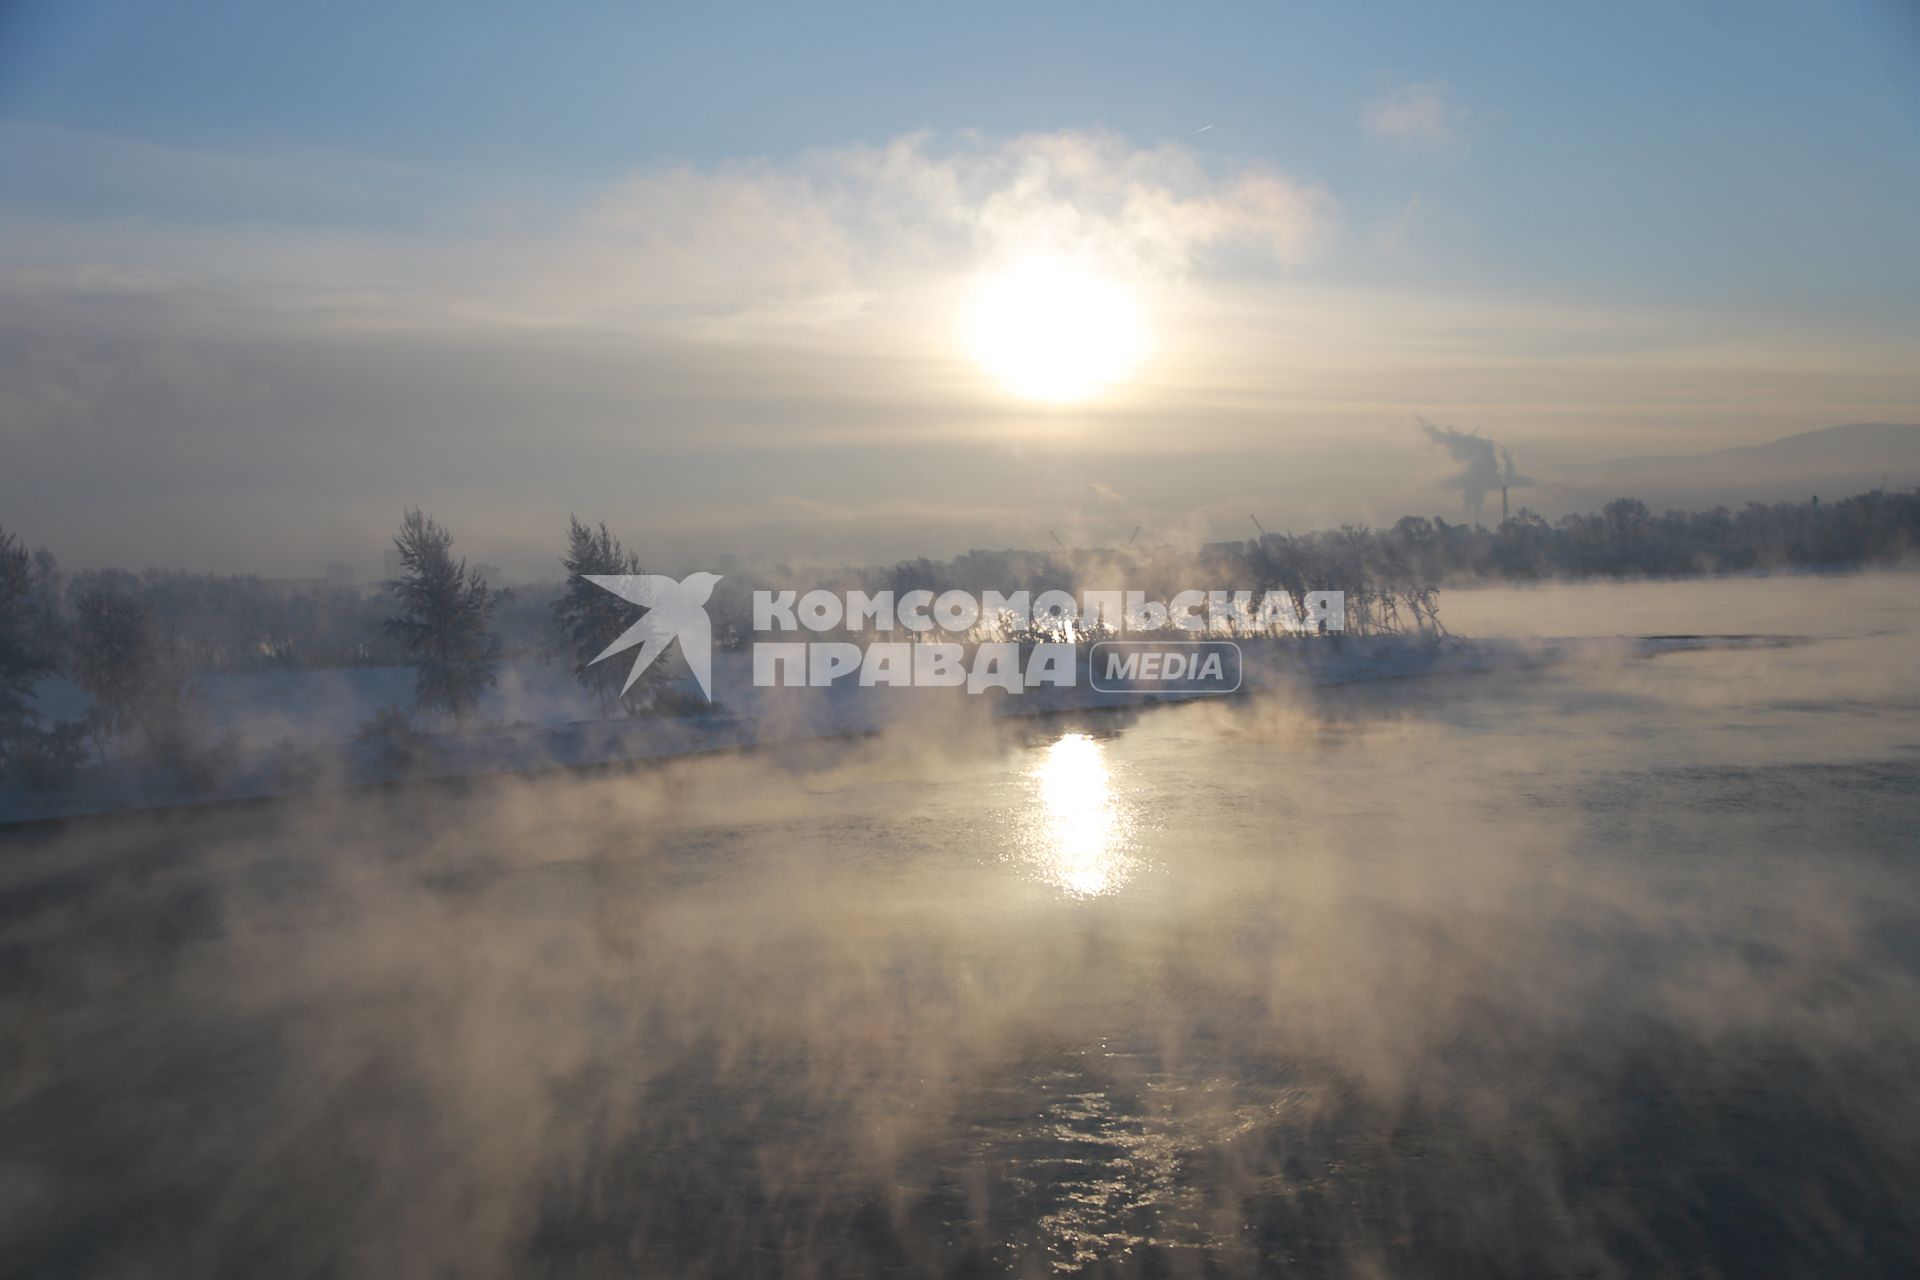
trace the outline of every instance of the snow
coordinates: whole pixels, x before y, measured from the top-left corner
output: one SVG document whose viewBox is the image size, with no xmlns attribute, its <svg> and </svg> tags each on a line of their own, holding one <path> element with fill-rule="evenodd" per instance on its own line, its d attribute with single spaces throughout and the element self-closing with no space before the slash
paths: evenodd
<svg viewBox="0 0 1920 1280">
<path fill-rule="evenodd" d="M 606 719 L 588 693 L 561 667 L 530 663 L 506 664 L 476 718 L 464 730 L 431 733 L 403 767 L 376 745 L 354 741 L 355 730 L 384 707 L 405 707 L 412 698 L 412 673 L 403 668 L 347 668 L 205 675 L 196 682 L 213 736 L 229 740 L 234 765 L 214 782 L 189 785 L 163 766 L 128 757 L 91 765 L 66 789 L 40 793 L 0 790 L 0 824 L 159 807 L 256 799 L 327 789 L 596 766 L 876 732 L 907 723 L 936 732 L 945 720 L 1044 714 L 1214 697 L 1217 693 L 1105 693 L 1089 687 L 1084 654 L 1074 687 L 1039 687 L 1014 695 L 996 689 L 972 696 L 959 689 L 863 688 L 849 678 L 827 688 L 756 688 L 749 653 L 714 654 L 715 707 L 682 716 Z M 1465 674 L 1540 665 L 1605 646 L 1618 655 L 1696 646 L 1703 637 L 1573 641 L 1447 640 L 1438 643 L 1395 637 L 1245 641 L 1242 697 L 1284 694 L 1355 682 Z M 37 698 L 47 720 L 83 714 L 86 696 L 63 679 L 44 683 Z"/>
</svg>

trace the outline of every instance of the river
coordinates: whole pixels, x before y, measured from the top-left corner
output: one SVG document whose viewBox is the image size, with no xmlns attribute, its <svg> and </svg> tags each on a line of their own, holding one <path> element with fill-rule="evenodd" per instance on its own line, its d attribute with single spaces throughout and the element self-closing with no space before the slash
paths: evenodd
<svg viewBox="0 0 1920 1280">
<path fill-rule="evenodd" d="M 1828 1275 L 1920 1273 L 1920 1099 L 1920 577 L 1870 576 L 1450 592 L 1441 615 L 1462 634 L 1740 636 L 1649 659 L 1600 655 L 1533 669 L 1003 725 L 932 722 L 869 739 L 596 774 L 368 793 L 19 833 L 0 843 L 0 1246 L 8 1271 L 41 1275 Z"/>
</svg>

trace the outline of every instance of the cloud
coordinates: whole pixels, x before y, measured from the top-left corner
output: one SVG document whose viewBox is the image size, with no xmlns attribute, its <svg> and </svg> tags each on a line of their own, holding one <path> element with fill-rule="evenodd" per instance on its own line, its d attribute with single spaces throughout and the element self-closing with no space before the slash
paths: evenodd
<svg viewBox="0 0 1920 1280">
<path fill-rule="evenodd" d="M 246 309 L 322 320 L 342 328 L 646 329 L 729 339 L 845 328 L 864 320 L 884 331 L 925 330 L 927 291 L 947 290 L 982 265 L 1022 255 L 1062 255 L 1145 286 L 1182 283 L 1210 271 L 1238 275 L 1245 262 L 1292 263 L 1306 256 L 1333 205 L 1323 189 L 1262 164 L 1222 161 L 1177 143 L 1143 146 L 1108 132 L 1063 131 L 1013 136 L 917 133 L 886 142 L 821 148 L 782 158 L 649 165 L 601 186 L 523 200 L 508 211 L 466 190 L 404 226 L 329 214 L 324 223 L 258 215 L 251 187 L 273 192 L 283 180 L 273 160 L 177 157 L 189 175 L 215 168 L 228 177 L 221 209 L 139 223 L 9 217 L 0 273 L 74 299 L 136 291 L 150 298 L 213 300 L 228 315 Z M 70 169 L 122 173 L 125 148 L 79 139 Z M 172 174 L 150 172 L 141 180 L 161 193 L 182 185 Z"/>
<path fill-rule="evenodd" d="M 1432 150 L 1444 150 L 1456 145 L 1459 139 L 1457 127 L 1466 117 L 1466 111 L 1452 103 L 1443 85 L 1414 83 L 1405 86 L 1368 104 L 1362 112 L 1362 123 L 1370 135 L 1377 139 L 1400 146 Z"/>
<path fill-rule="evenodd" d="M 1332 204 L 1322 189 L 1262 166 L 1212 167 L 1183 145 L 1141 148 L 1109 133 L 1057 132 L 995 140 L 974 134 L 914 134 L 880 145 L 819 149 L 788 161 L 646 171 L 615 187 L 583 212 L 578 224 L 540 249 L 520 287 L 551 305 L 593 309 L 597 301 L 644 299 L 644 307 L 682 322 L 690 316 L 771 324 L 837 324 L 870 313 L 890 294 L 959 276 L 998 259 L 1039 254 L 1068 256 L 1137 281 L 1179 281 L 1207 268 L 1215 253 L 1247 253 L 1278 263 L 1301 258 Z"/>
<path fill-rule="evenodd" d="M 999 258 L 1053 252 L 1144 282 L 1177 282 L 1211 269 L 1302 260 L 1333 207 L 1322 188 L 1266 166 L 1203 156 L 1181 144 L 1141 145 L 1111 133 L 1065 130 L 1013 136 L 928 132 L 768 159 L 650 165 L 608 184 L 563 192 L 441 192 L 401 226 L 375 202 L 361 220 L 354 201 L 376 201 L 356 179 L 329 189 L 321 220 L 303 219 L 261 196 L 285 185 L 276 158 L 141 152 L 145 164 L 128 179 L 127 148 L 114 141 L 74 135 L 60 153 L 65 181 L 119 177 L 124 203 L 162 202 L 188 178 L 215 170 L 228 179 L 213 207 L 138 222 L 39 217 L 14 208 L 6 223 L 0 273 L 75 299 L 108 293 L 216 301 L 224 312 L 298 313 L 357 328 L 673 328 L 707 325 L 707 337 L 801 331 L 887 318 L 887 299 L 946 285 Z M 0 131 L 0 159 L 21 154 L 25 141 Z"/>
</svg>

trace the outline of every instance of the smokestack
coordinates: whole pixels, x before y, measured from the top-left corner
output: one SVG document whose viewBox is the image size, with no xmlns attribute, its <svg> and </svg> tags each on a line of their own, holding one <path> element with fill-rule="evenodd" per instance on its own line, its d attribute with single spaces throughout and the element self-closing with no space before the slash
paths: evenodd
<svg viewBox="0 0 1920 1280">
<path fill-rule="evenodd" d="M 1459 469 L 1442 483 L 1461 492 L 1465 513 L 1474 520 L 1482 519 L 1485 498 L 1496 488 L 1502 489 L 1503 521 L 1511 515 L 1509 489 L 1534 483 L 1517 473 L 1511 453 L 1505 446 L 1471 432 L 1438 426 L 1420 418 L 1419 423 L 1432 445 L 1443 448 Z"/>
</svg>

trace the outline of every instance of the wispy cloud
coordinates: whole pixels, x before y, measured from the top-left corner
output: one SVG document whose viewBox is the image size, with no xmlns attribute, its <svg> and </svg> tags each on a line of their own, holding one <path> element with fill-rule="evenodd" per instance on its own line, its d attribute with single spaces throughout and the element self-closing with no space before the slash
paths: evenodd
<svg viewBox="0 0 1920 1280">
<path fill-rule="evenodd" d="M 1031 253 L 1066 254 L 1135 279 L 1187 279 L 1217 250 L 1245 251 L 1283 262 L 1302 256 L 1332 204 L 1320 188 L 1265 167 L 1212 167 L 1184 146 L 1141 148 L 1111 134 L 1060 132 L 997 140 L 974 135 L 911 135 L 882 145 L 821 149 L 785 162 L 643 172 L 604 194 L 563 237 L 542 247 L 523 288 L 578 309 L 609 298 L 640 299 L 679 322 L 692 314 L 715 319 L 827 324 L 854 319 L 887 294 L 961 275 L 998 258 Z"/>
<path fill-rule="evenodd" d="M 103 223 L 90 235 L 84 219 L 11 220 L 0 271 L 32 270 L 41 286 L 67 278 L 73 297 L 97 295 L 103 280 L 212 295 L 278 312 L 326 313 L 366 325 L 580 325 L 620 329 L 697 325 L 732 334 L 838 326 L 865 316 L 886 298 L 956 280 L 997 258 L 1058 253 L 1142 283 L 1186 281 L 1224 253 L 1287 263 L 1301 258 L 1329 218 L 1333 201 L 1321 187 L 1264 165 L 1218 160 L 1179 144 L 1141 146 L 1109 133 L 1067 131 L 996 138 L 972 133 L 907 135 L 883 144 L 823 148 L 780 159 L 650 166 L 564 203 L 541 201 L 531 215 L 492 221 L 459 204 L 412 225 L 302 224 L 297 218 L 255 218 L 248 174 L 262 190 L 275 189 L 281 173 L 271 159 L 179 157 L 186 169 L 226 174 L 230 218 L 203 208 L 195 217 L 130 228 Z M 122 150 L 108 141 L 93 148 L 102 171 L 125 175 Z M 180 184 L 163 172 L 147 179 L 170 190 Z"/>
<path fill-rule="evenodd" d="M 1459 127 L 1466 117 L 1467 111 L 1453 103 L 1444 85 L 1412 82 L 1368 104 L 1362 112 L 1362 122 L 1368 133 L 1377 139 L 1400 146 L 1433 150 L 1445 150 L 1459 143 Z"/>
</svg>

